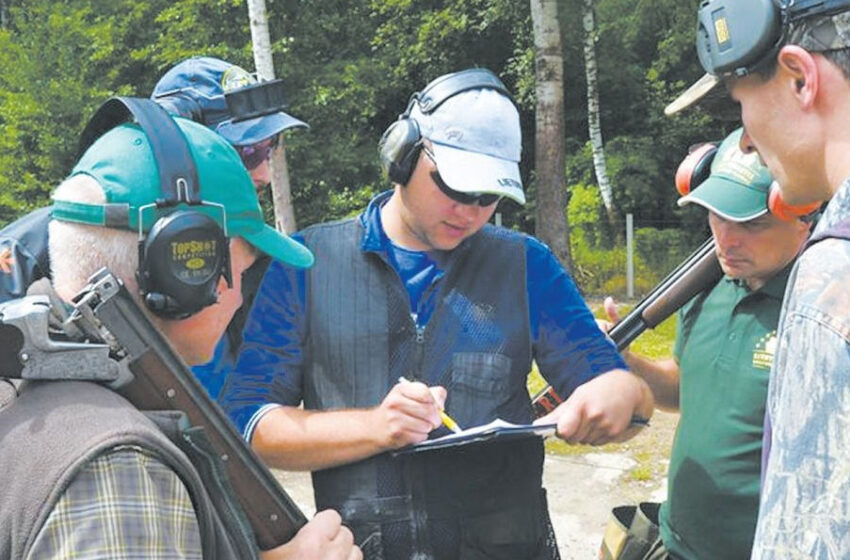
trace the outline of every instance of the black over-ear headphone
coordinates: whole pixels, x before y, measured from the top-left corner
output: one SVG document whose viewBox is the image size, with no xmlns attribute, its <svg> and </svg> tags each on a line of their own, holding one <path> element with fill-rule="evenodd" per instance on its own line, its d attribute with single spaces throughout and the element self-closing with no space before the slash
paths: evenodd
<svg viewBox="0 0 850 560">
<path fill-rule="evenodd" d="M 701 64 L 708 73 L 716 75 L 734 74 L 747 75 L 782 45 L 783 34 L 791 23 L 812 17 L 834 14 L 850 8 L 850 0 L 703 0 L 699 8 L 696 46 Z"/>
<path fill-rule="evenodd" d="M 205 124 L 203 110 L 196 100 L 189 96 L 178 90 L 179 91 L 169 92 L 158 96 L 153 100 L 165 109 L 170 114 L 186 118 L 200 123 Z"/>
<path fill-rule="evenodd" d="M 174 209 L 182 203 L 190 207 L 215 206 L 225 215 L 225 209 L 219 204 L 201 200 L 197 170 L 188 143 L 177 125 L 164 109 L 149 99 L 116 97 L 110 99 L 94 114 L 81 135 L 79 150 L 81 154 L 102 134 L 134 117 L 148 138 L 158 168 L 162 198 L 138 209 L 139 232 L 137 281 L 142 298 L 148 308 L 157 315 L 171 319 L 185 318 L 216 302 L 218 281 L 223 276 L 231 286 L 228 234 L 212 217 L 195 209 Z M 128 223 L 126 205 L 113 205 L 119 208 L 107 207 L 107 225 Z M 146 236 L 143 231 L 143 216 L 149 210 L 160 215 Z"/>
<path fill-rule="evenodd" d="M 382 168 L 392 182 L 404 185 L 408 182 L 415 166 L 421 147 L 421 134 L 418 122 L 410 116 L 414 105 L 418 105 L 423 114 L 431 114 L 444 102 L 451 97 L 465 91 L 475 89 L 493 89 L 510 98 L 510 93 L 498 77 L 488 69 L 474 68 L 444 75 L 433 80 L 421 91 L 413 94 L 404 113 L 384 131 L 379 144 L 379 151 Z"/>
</svg>

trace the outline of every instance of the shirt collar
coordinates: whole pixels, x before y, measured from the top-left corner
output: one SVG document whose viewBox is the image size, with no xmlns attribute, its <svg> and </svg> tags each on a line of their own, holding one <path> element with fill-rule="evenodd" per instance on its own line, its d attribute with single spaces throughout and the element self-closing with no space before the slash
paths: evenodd
<svg viewBox="0 0 850 560">
<path fill-rule="evenodd" d="M 739 279 L 735 279 L 724 275 L 724 281 L 728 282 L 747 290 L 746 297 L 760 293 L 780 301 L 783 299 L 787 281 L 796 259 L 794 259 L 781 270 L 767 281 L 763 286 L 756 290 L 750 290 L 744 281 Z"/>
<path fill-rule="evenodd" d="M 372 199 L 363 213 L 359 217 L 364 230 L 364 234 L 361 244 L 361 250 L 365 252 L 385 252 L 390 241 L 385 232 L 382 223 L 380 213 L 381 208 L 389 199 L 393 192 L 391 189 L 378 194 Z"/>
</svg>

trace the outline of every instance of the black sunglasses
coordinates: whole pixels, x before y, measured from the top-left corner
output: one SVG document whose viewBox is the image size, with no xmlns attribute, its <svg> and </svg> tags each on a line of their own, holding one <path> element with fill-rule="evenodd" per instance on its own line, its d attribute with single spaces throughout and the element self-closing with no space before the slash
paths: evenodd
<svg viewBox="0 0 850 560">
<path fill-rule="evenodd" d="M 431 177 L 442 193 L 452 200 L 461 204 L 468 205 L 472 205 L 476 204 L 482 207 L 487 207 L 499 201 L 503 195 L 488 193 L 464 193 L 453 189 L 447 185 L 440 175 L 437 169 L 430 172 Z M 433 154 L 427 147 L 423 146 L 423 150 L 433 162 L 436 168 L 437 163 Z"/>
</svg>

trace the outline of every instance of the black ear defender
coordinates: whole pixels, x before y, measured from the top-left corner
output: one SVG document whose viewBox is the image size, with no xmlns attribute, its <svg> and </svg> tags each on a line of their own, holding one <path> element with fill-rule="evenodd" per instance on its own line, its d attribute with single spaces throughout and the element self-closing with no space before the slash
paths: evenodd
<svg viewBox="0 0 850 560">
<path fill-rule="evenodd" d="M 180 90 L 175 90 L 155 96 L 154 101 L 165 109 L 168 113 L 195 121 L 195 122 L 204 123 L 202 107 L 191 97 L 185 94 Z"/>
<path fill-rule="evenodd" d="M 168 320 L 185 318 L 216 302 L 219 279 L 223 278 L 232 286 L 228 236 L 226 230 L 212 217 L 198 209 L 202 206 L 212 207 L 222 215 L 221 223 L 226 223 L 226 210 L 222 205 L 201 200 L 197 170 L 190 149 L 184 136 L 174 121 L 160 105 L 148 99 L 116 97 L 109 100 L 96 112 L 81 135 L 80 153 L 84 152 L 100 135 L 134 117 L 148 138 L 159 171 L 161 195 L 157 200 L 138 209 L 139 232 L 137 281 L 142 299 L 150 311 Z M 157 218 L 146 236 L 143 230 L 144 218 L 148 212 L 154 212 Z M 128 223 L 128 216 L 113 217 L 115 223 Z"/>
<path fill-rule="evenodd" d="M 428 84 L 423 90 L 412 95 L 404 113 L 386 129 L 379 142 L 379 152 L 382 168 L 392 182 L 403 185 L 407 184 L 413 172 L 421 149 L 422 138 L 419 124 L 411 115 L 412 110 L 417 104 L 423 115 L 433 113 L 441 104 L 451 97 L 468 90 L 477 89 L 493 89 L 510 98 L 510 93 L 499 78 L 489 70 L 481 68 L 473 68 L 440 76 Z"/>
<path fill-rule="evenodd" d="M 814 16 L 830 15 L 850 8 L 850 0 L 703 0 L 699 6 L 697 32 L 697 51 L 702 67 L 710 74 L 719 76 L 728 75 L 742 76 L 750 73 L 771 55 L 776 53 L 783 40 L 783 34 L 791 23 Z"/>
</svg>

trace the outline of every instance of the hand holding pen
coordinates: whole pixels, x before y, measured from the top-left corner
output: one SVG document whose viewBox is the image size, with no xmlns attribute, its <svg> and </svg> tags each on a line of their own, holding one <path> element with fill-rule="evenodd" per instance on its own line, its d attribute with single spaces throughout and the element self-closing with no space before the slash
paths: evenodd
<svg viewBox="0 0 850 560">
<path fill-rule="evenodd" d="M 443 425 L 447 427 L 451 431 L 454 433 L 458 433 L 462 431 L 462 428 L 447 414 L 445 412 L 441 403 L 439 414 Z M 399 377 L 399 383 L 412 383 L 408 379 L 402 376 L 403 377 Z M 443 401 L 444 403 L 445 398 L 444 396 Z M 439 389 L 443 389 L 440 386 Z"/>
<path fill-rule="evenodd" d="M 374 426 L 375 434 L 386 449 L 395 449 L 426 440 L 430 432 L 443 424 L 440 413 L 443 409 L 446 397 L 446 390 L 439 386 L 430 387 L 420 382 L 399 380 L 390 390 L 382 402 L 374 411 L 378 421 Z"/>
</svg>

